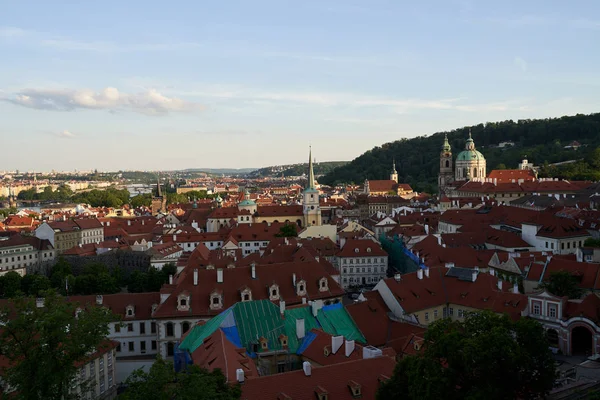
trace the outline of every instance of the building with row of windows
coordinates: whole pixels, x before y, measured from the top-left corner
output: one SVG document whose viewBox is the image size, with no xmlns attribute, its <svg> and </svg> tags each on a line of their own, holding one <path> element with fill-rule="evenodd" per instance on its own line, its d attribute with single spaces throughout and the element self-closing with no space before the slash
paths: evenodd
<svg viewBox="0 0 600 400">
<path fill-rule="evenodd" d="M 47 265 L 53 263 L 55 256 L 55 250 L 49 241 L 33 237 L 19 235 L 15 235 L 0 241 L 0 276 L 12 271 L 16 272 L 23 276 L 27 273 L 27 270 L 39 270 L 43 265 Z"/>
</svg>

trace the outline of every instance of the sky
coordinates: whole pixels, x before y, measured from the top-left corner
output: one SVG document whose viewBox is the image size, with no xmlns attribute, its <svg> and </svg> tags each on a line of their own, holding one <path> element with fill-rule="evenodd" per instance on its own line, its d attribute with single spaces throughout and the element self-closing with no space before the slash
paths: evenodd
<svg viewBox="0 0 600 400">
<path fill-rule="evenodd" d="M 2 143 L 0 170 L 43 171 L 54 170 L 159 170 L 193 168 L 248 168 L 307 161 L 309 144 L 317 161 L 351 160 L 367 150 L 387 142 L 490 121 L 552 117 L 600 111 L 600 0 L 420 0 L 306 0 L 136 1 L 0 0 L 0 136 Z"/>
</svg>

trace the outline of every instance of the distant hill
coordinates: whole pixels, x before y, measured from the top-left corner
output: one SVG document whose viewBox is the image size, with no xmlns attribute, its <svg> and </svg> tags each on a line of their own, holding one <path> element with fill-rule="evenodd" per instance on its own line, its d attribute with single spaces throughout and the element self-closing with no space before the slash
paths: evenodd
<svg viewBox="0 0 600 400">
<path fill-rule="evenodd" d="M 283 176 L 287 177 L 292 176 L 300 176 L 308 173 L 308 163 L 302 163 L 298 164 L 272 166 L 263 168 L 250 172 L 247 176 L 251 178 L 266 177 L 279 177 Z M 349 161 L 334 161 L 330 162 L 322 162 L 314 164 L 314 172 L 316 176 L 323 175 L 331 172 L 336 168 L 346 165 Z"/>
<path fill-rule="evenodd" d="M 198 173 L 203 172 L 208 174 L 217 175 L 221 174 L 230 175 L 239 175 L 248 173 L 256 170 L 256 168 L 242 168 L 238 169 L 230 168 L 193 168 L 191 169 L 182 170 L 185 172 L 194 172 Z"/>
<path fill-rule="evenodd" d="M 375 147 L 343 166 L 337 168 L 320 178 L 320 183 L 328 184 L 351 183 L 362 184 L 365 179 L 388 179 L 393 161 L 395 157 L 400 182 L 408 183 L 419 191 L 435 192 L 437 188 L 437 180 L 439 169 L 439 156 L 445 132 L 447 133 L 454 157 L 463 150 L 470 128 L 477 148 L 486 157 L 488 172 L 494 169 L 515 168 L 524 156 L 535 165 L 573 160 L 585 160 L 570 164 L 563 169 L 548 167 L 540 169 L 540 174 L 555 174 L 555 176 L 573 179 L 599 179 L 598 160 L 587 162 L 600 144 L 600 113 L 588 115 L 565 116 L 560 118 L 495 122 L 476 125 L 409 139 L 403 139 Z M 575 140 L 582 145 L 578 150 L 564 148 Z M 513 141 L 515 146 L 499 148 L 498 143 Z M 598 157 L 599 150 L 594 157 Z"/>
</svg>

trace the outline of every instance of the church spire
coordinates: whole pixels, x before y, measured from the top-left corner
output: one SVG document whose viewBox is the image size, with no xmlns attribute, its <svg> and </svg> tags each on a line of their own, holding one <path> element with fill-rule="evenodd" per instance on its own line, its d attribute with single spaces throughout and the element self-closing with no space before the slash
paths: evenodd
<svg viewBox="0 0 600 400">
<path fill-rule="evenodd" d="M 160 180 L 160 178 L 158 174 L 157 177 L 157 197 L 161 197 L 162 195 Z"/>
<path fill-rule="evenodd" d="M 395 158 L 393 158 L 393 164 L 392 173 L 395 174 L 397 173 L 396 168 L 395 162 Z"/>
<path fill-rule="evenodd" d="M 307 189 L 315 189 L 315 183 L 314 185 L 315 180 L 314 173 L 312 155 L 312 148 L 313 147 L 309 146 L 309 173 Z"/>
</svg>

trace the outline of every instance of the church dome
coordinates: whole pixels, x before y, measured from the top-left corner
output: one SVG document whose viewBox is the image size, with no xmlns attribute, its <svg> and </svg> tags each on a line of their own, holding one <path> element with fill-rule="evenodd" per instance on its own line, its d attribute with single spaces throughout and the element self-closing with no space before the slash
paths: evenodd
<svg viewBox="0 0 600 400">
<path fill-rule="evenodd" d="M 256 205 L 256 202 L 250 199 L 250 194 L 248 190 L 245 191 L 244 200 L 238 204 L 240 205 L 238 206 L 252 206 Z"/>
<path fill-rule="evenodd" d="M 456 161 L 481 161 L 485 160 L 485 157 L 479 151 L 475 150 L 465 150 L 458 154 Z"/>
</svg>

